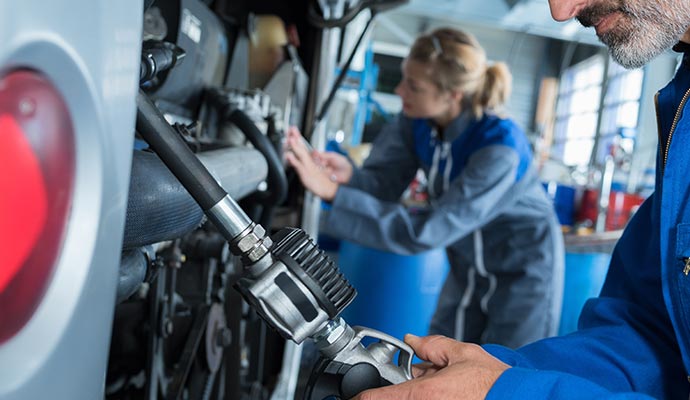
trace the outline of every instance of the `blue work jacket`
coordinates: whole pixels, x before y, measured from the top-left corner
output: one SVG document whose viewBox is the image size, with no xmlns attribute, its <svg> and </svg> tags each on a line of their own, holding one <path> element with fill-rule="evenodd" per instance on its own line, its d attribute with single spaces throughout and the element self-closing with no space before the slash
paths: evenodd
<svg viewBox="0 0 690 400">
<path fill-rule="evenodd" d="M 531 165 L 531 154 L 526 136 L 512 120 L 486 113 L 479 119 L 466 112 L 458 116 L 439 134 L 428 121 L 400 116 L 380 133 L 363 167 L 355 170 L 349 183 L 339 187 L 330 209 L 321 216 L 322 232 L 367 246 L 400 254 L 411 254 L 445 246 L 451 268 L 451 279 L 455 279 L 459 290 L 444 290 L 430 331 L 482 343 L 496 342 L 513 348 L 556 334 L 560 315 L 563 283 L 564 254 L 562 233 L 552 205 Z M 425 209 L 408 208 L 398 200 L 420 168 L 426 173 L 431 204 Z"/>
<path fill-rule="evenodd" d="M 490 239 L 485 245 L 489 256 L 498 260 L 492 264 L 515 265 L 515 270 L 523 270 L 530 260 L 525 258 L 526 249 L 535 249 L 533 260 L 547 258 L 543 253 L 551 251 L 552 244 L 543 238 L 550 227 L 557 225 L 554 210 L 530 163 L 531 154 L 524 133 L 510 120 L 487 115 L 477 121 L 461 114 L 446 130 L 442 139 L 434 135 L 427 121 L 410 119 L 401 115 L 381 132 L 363 168 L 355 170 L 349 184 L 340 186 L 330 209 L 322 218 L 322 230 L 333 236 L 401 254 L 417 253 L 435 248 L 459 246 L 457 253 L 463 264 L 471 264 L 472 240 L 460 242 L 480 227 Z M 434 205 L 426 210 L 410 210 L 398 201 L 420 167 L 430 176 L 429 189 Z M 508 259 L 507 254 L 515 254 L 515 259 Z"/>
<path fill-rule="evenodd" d="M 489 393 L 488 399 L 518 398 L 523 399 L 585 399 L 636 398 L 687 399 L 690 391 L 690 243 L 690 115 L 686 101 L 690 95 L 690 64 L 686 57 L 673 80 L 656 95 L 660 148 L 658 160 L 655 192 L 640 208 L 628 225 L 614 250 L 608 274 L 600 296 L 586 302 L 579 320 L 578 331 L 566 336 L 542 340 L 513 351 L 499 346 L 486 345 L 485 349 L 513 367 L 502 374 Z"/>
</svg>

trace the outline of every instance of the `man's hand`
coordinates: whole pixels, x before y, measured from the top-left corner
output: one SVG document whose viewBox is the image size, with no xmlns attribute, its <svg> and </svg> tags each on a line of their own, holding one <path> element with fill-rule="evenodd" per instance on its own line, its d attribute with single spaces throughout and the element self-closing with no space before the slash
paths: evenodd
<svg viewBox="0 0 690 400">
<path fill-rule="evenodd" d="M 459 342 L 443 336 L 418 337 L 411 335 L 406 335 L 405 340 L 415 351 L 416 355 L 427 362 L 413 366 L 413 373 L 415 379 L 399 384 L 365 391 L 356 396 L 353 400 L 400 400 L 431 399 L 435 400 L 484 399 L 497 379 L 509 366 L 492 356 L 477 345 Z"/>
</svg>

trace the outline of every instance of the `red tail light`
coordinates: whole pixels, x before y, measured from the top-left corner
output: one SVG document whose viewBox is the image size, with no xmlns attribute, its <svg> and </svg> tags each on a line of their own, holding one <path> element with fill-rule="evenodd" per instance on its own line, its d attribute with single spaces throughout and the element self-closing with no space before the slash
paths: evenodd
<svg viewBox="0 0 690 400">
<path fill-rule="evenodd" d="M 56 88 L 45 78 L 37 72 L 26 70 L 18 70 L 0 77 L 0 344 L 18 332 L 31 317 L 43 296 L 55 266 L 63 240 L 72 197 L 75 172 L 75 142 L 73 128 L 66 104 Z"/>
</svg>

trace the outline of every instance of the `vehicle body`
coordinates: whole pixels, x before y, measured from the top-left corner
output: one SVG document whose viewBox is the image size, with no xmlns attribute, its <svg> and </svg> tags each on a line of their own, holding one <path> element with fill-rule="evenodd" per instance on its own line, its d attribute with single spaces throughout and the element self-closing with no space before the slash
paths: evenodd
<svg viewBox="0 0 690 400">
<path fill-rule="evenodd" d="M 57 3 L 29 0 L 20 3 L 0 0 L 0 129 L 6 174 L 0 181 L 10 188 L 0 199 L 0 252 L 8 256 L 0 267 L 0 399 L 91 399 L 224 398 L 281 399 L 294 397 L 301 350 L 269 328 L 233 287 L 243 273 L 240 259 L 230 254 L 228 244 L 187 191 L 140 135 L 141 98 L 147 98 L 180 136 L 226 192 L 239 203 L 250 218 L 271 230 L 288 225 L 315 226 L 319 208 L 287 175 L 282 159 L 282 140 L 289 123 L 314 133 L 314 145 L 324 145 L 313 119 L 326 94 L 317 92 L 320 82 L 329 81 L 335 70 L 333 52 L 338 24 L 307 23 L 309 5 L 313 13 L 316 2 L 245 1 L 157 0 L 115 2 L 68 0 Z M 302 41 L 301 48 L 286 46 L 285 59 L 263 89 L 247 88 L 248 49 L 253 28 L 253 14 L 271 12 L 296 26 Z M 337 20 L 345 9 L 342 0 L 323 13 Z"/>
<path fill-rule="evenodd" d="M 122 238 L 124 227 L 132 152 L 135 109 L 133 100 L 137 90 L 142 16 L 142 1 L 130 1 L 114 3 L 82 0 L 70 0 L 63 2 L 0 2 L 0 77 L 20 69 L 31 71 L 46 78 L 54 87 L 66 104 L 73 128 L 66 136 L 73 136 L 74 173 L 68 220 L 62 236 L 60 250 L 47 274 L 44 290 L 33 295 L 40 298 L 22 328 L 0 346 L 0 399 L 61 398 L 98 398 L 103 396 L 118 274 Z M 3 242 L 9 241 L 18 227 L 3 224 Z M 0 303 L 0 314 L 15 299 L 3 297 Z M 41 252 L 41 243 L 35 243 L 34 251 Z"/>
</svg>

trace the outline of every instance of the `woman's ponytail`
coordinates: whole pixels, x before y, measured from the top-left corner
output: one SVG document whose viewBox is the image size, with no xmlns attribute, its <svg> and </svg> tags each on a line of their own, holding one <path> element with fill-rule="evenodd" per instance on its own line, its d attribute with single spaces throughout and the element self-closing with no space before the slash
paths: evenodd
<svg viewBox="0 0 690 400">
<path fill-rule="evenodd" d="M 475 95 L 472 104 L 472 108 L 475 115 L 481 116 L 485 110 L 499 111 L 508 100 L 512 90 L 512 76 L 506 64 L 502 62 L 497 62 L 487 67 L 485 73 L 484 82 Z"/>
</svg>

